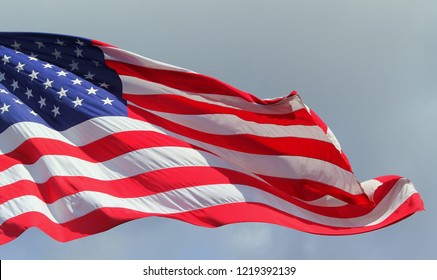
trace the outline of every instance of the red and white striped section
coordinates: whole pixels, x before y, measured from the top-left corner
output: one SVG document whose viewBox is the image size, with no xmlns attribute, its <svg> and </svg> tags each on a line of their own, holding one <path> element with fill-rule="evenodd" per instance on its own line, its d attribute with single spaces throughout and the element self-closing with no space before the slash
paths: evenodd
<svg viewBox="0 0 437 280">
<path fill-rule="evenodd" d="M 128 102 L 129 117 L 103 117 L 92 119 L 60 132 L 39 124 L 22 122 L 12 126 L 0 135 L 0 177 L 4 196 L 0 197 L 0 244 L 8 242 L 18 236 L 30 226 L 38 227 L 57 240 L 66 241 L 97 233 L 134 219 L 151 216 L 159 216 L 177 219 L 201 226 L 214 227 L 237 222 L 263 222 L 276 224 L 312 233 L 333 235 L 362 233 L 387 226 L 423 209 L 423 203 L 411 182 L 398 176 L 381 177 L 359 184 L 333 133 L 302 101 L 296 93 L 283 98 L 263 100 L 214 79 L 188 70 L 154 61 L 99 42 L 95 42 L 106 55 L 107 65 L 118 73 L 123 85 L 123 96 Z"/>
<path fill-rule="evenodd" d="M 102 44 L 101 48 L 106 55 L 107 65 L 116 70 L 120 77 L 123 85 L 123 96 L 129 102 L 131 117 L 160 126 L 169 135 L 215 155 L 237 167 L 244 169 L 257 176 L 269 187 L 267 191 L 299 208 L 299 214 L 306 211 L 341 219 L 339 223 L 321 223 L 321 227 L 336 227 L 333 232 L 327 232 L 323 229 L 319 233 L 326 234 L 348 232 L 343 228 L 356 228 L 350 232 L 363 232 L 377 227 L 392 219 L 392 214 L 410 199 L 416 201 L 409 214 L 424 207 L 411 182 L 397 176 L 382 177 L 359 184 L 348 161 L 332 131 L 313 111 L 306 106 L 295 92 L 286 97 L 269 100 L 261 100 L 215 79 L 185 69 L 151 60 L 114 47 Z M 283 211 L 300 219 L 317 223 L 324 220 L 322 217 L 302 216 L 295 212 Z M 352 217 L 367 222 L 359 225 L 351 221 Z M 279 206 L 258 202 L 278 210 Z M 255 193 L 261 186 L 252 184 Z M 249 221 L 256 218 L 247 217 Z"/>
</svg>

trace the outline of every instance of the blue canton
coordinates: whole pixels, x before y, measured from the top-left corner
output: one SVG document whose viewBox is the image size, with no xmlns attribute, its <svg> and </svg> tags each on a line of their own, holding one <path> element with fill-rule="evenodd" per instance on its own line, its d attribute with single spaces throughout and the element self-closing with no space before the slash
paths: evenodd
<svg viewBox="0 0 437 280">
<path fill-rule="evenodd" d="M 91 118 L 102 116 L 127 116 L 126 104 L 121 95 L 121 81 L 116 73 L 105 65 L 103 52 L 97 47 L 93 46 L 90 40 L 76 37 L 33 33 L 0 33 L 0 133 L 15 123 L 26 121 L 37 122 L 61 131 Z"/>
</svg>

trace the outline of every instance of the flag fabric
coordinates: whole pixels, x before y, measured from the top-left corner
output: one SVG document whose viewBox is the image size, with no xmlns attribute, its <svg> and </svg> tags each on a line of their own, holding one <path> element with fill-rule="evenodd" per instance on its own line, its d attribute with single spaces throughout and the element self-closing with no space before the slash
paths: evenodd
<svg viewBox="0 0 437 280">
<path fill-rule="evenodd" d="M 283 98 L 262 100 L 218 80 L 189 70 L 152 60 L 99 41 L 57 34 L 27 33 L 0 33 L 0 245 L 9 242 L 31 227 L 37 227 L 56 240 L 67 241 L 98 233 L 130 220 L 152 216 L 172 218 L 201 226 L 213 227 L 242 222 L 260 222 L 276 224 L 315 234 L 336 235 L 363 233 L 387 226 L 423 209 L 422 200 L 410 181 L 400 176 L 384 176 L 360 183 L 334 135 L 318 116 L 304 104 L 296 91 Z"/>
</svg>

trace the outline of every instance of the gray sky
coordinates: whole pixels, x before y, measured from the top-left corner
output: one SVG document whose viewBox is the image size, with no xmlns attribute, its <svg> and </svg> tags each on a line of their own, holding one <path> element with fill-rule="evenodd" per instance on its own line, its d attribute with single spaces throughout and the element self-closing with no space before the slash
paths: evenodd
<svg viewBox="0 0 437 280">
<path fill-rule="evenodd" d="M 296 89 L 307 104 L 315 110 L 333 130 L 350 160 L 358 178 L 363 181 L 380 175 L 399 174 L 411 179 L 424 200 L 426 210 L 390 227 L 370 233 L 355 236 L 331 237 L 312 235 L 273 225 L 254 223 L 230 225 L 214 229 L 203 228 L 165 218 L 150 218 L 129 222 L 104 233 L 67 243 L 59 243 L 36 229 L 29 230 L 14 241 L 0 247 L 0 259 L 365 259 L 437 259 L 437 191 L 434 183 L 437 165 L 437 127 L 437 1 L 386 1 L 322 1 L 194 1 L 95 1 L 81 0 L 60 2 L 47 0 L 21 2 L 3 1 L 0 22 L 3 31 L 33 31 L 69 34 L 100 40 L 151 58 L 209 75 L 263 98 L 269 98 L 286 95 Z"/>
</svg>

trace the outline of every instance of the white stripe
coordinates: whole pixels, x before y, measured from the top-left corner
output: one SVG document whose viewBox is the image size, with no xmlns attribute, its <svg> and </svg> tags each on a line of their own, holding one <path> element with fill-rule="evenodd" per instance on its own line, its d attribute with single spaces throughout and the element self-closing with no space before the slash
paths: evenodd
<svg viewBox="0 0 437 280">
<path fill-rule="evenodd" d="M 160 112 L 143 108 L 136 105 L 130 102 L 127 104 L 137 107 L 174 122 L 191 128 L 200 131 L 217 135 L 225 135 L 248 134 L 257 136 L 274 138 L 277 137 L 292 137 L 312 139 L 331 143 L 322 129 L 318 126 L 291 125 L 287 126 L 272 124 L 263 124 L 244 120 L 235 115 L 219 114 L 186 115 Z"/>
<path fill-rule="evenodd" d="M 330 139 L 333 144 L 337 149 L 337 150 L 341 151 L 342 149 L 340 144 L 336 137 L 330 128 L 328 126 L 326 136 Z"/>
<path fill-rule="evenodd" d="M 372 180 L 368 180 L 361 183 L 361 185 L 364 191 L 368 197 L 370 201 L 373 201 L 374 199 L 374 194 L 378 187 L 380 187 L 382 184 L 383 183 L 375 179 L 370 179 Z"/>
<path fill-rule="evenodd" d="M 106 60 L 111 60 L 118 61 L 144 67 L 155 69 L 167 70 L 183 72 L 192 72 L 192 71 L 176 66 L 150 59 L 132 52 L 121 49 L 115 47 L 105 46 L 98 46 L 103 52 Z"/>
<path fill-rule="evenodd" d="M 296 95 L 285 97 L 272 104 L 265 105 L 254 103 L 237 96 L 229 96 L 211 93 L 194 93 L 180 90 L 157 83 L 152 82 L 135 77 L 130 76 L 120 75 L 123 88 L 123 93 L 133 95 L 149 95 L 164 94 L 181 96 L 194 101 L 230 108 L 257 113 L 268 114 L 284 114 L 291 113 L 304 108 L 304 106 L 298 95 Z"/>
<path fill-rule="evenodd" d="M 417 192 L 412 182 L 404 178 L 400 178 L 395 184 L 389 192 L 384 198 L 370 214 L 376 211 L 380 212 L 380 216 L 377 220 L 371 221 L 373 220 L 368 219 L 368 226 L 372 226 L 378 224 L 386 219 L 395 211 L 410 197 Z"/>
<path fill-rule="evenodd" d="M 255 174 L 290 179 L 305 179 L 326 184 L 355 195 L 364 193 L 354 174 L 331 163 L 322 160 L 298 156 L 286 156 L 264 155 L 258 155 L 234 151 L 206 144 L 202 144 L 203 148 L 208 148 L 208 150 L 218 155 L 222 158 Z M 198 146 L 202 145 L 200 142 Z"/>
<path fill-rule="evenodd" d="M 309 200 L 303 200 L 295 197 L 295 199 L 297 199 L 307 204 L 307 205 L 325 207 L 338 207 L 347 205 L 347 203 L 343 201 L 329 195 L 326 195 L 318 199 L 307 201 Z"/>
<path fill-rule="evenodd" d="M 0 177 L 1 187 L 10 184 L 23 180 L 28 180 L 38 183 L 43 183 L 53 176 L 80 176 L 107 181 L 127 178 L 144 173 L 152 171 L 175 167 L 202 166 L 210 166 L 224 168 L 241 172 L 253 177 L 258 178 L 248 172 L 221 159 L 209 153 L 188 148 L 180 147 L 154 147 L 130 152 L 100 163 L 94 163 L 81 159 L 69 156 L 59 155 L 46 155 L 40 158 L 34 164 L 23 164 L 15 165 L 1 172 Z"/>
<path fill-rule="evenodd" d="M 226 204 L 242 202 L 261 203 L 300 218 L 328 226 L 341 227 L 362 227 L 376 225 L 382 222 L 389 216 L 412 195 L 416 192 L 413 185 L 407 181 L 402 179 L 397 182 L 393 188 L 374 210 L 368 214 L 354 218 L 335 218 L 323 216 L 301 208 L 262 190 L 243 185 L 235 185 L 225 184 L 200 186 L 174 190 L 157 194 L 135 198 L 118 198 L 101 192 L 86 191 L 62 198 L 51 204 L 46 204 L 36 197 L 32 196 L 22 196 L 8 201 L 0 205 L 0 225 L 9 219 L 22 214 L 33 211 L 42 213 L 55 223 L 61 224 L 83 216 L 96 209 L 108 207 L 122 208 L 152 214 L 174 214 Z"/>
<path fill-rule="evenodd" d="M 91 119 L 72 127 L 64 131 L 57 131 L 42 124 L 31 122 L 20 122 L 10 126 L 5 131 L 0 134 L 0 151 L 3 155 L 14 150 L 25 141 L 32 138 L 42 138 L 58 140 L 74 146 L 83 146 L 114 133 L 128 131 L 153 131 L 163 133 L 160 129 L 153 125 L 142 121 L 120 116 L 105 116 Z"/>
</svg>

